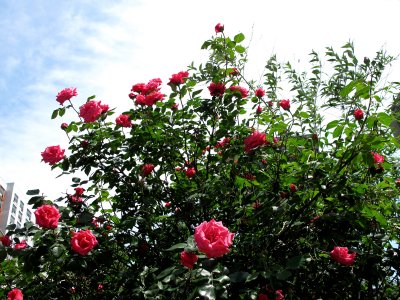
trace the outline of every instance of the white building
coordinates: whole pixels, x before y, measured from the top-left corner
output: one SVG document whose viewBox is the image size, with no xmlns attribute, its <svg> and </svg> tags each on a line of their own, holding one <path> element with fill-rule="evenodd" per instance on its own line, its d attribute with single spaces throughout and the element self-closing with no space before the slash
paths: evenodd
<svg viewBox="0 0 400 300">
<path fill-rule="evenodd" d="M 15 187 L 15 183 L 5 183 L 0 177 L 0 230 L 4 235 L 6 232 L 6 226 L 12 224 L 16 224 L 18 228 L 23 227 L 24 223 L 29 221 L 34 222 L 34 216 L 33 211 L 31 207 L 27 202 L 29 197 L 19 191 Z"/>
</svg>

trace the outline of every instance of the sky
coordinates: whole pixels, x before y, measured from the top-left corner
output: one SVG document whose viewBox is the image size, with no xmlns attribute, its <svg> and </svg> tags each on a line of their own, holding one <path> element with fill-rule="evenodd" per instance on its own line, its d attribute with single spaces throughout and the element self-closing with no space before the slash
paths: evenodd
<svg viewBox="0 0 400 300">
<path fill-rule="evenodd" d="M 200 49 L 202 42 L 214 35 L 214 26 L 218 23 L 224 24 L 226 35 L 233 36 L 241 31 L 246 37 L 244 45 L 249 46 L 249 65 L 246 69 L 246 78 L 259 79 L 266 61 L 275 52 L 280 62 L 290 61 L 300 64 L 307 61 L 307 55 L 313 49 L 322 55 L 327 45 L 338 49 L 348 41 L 354 41 L 357 57 L 373 56 L 375 52 L 383 48 L 396 57 L 400 53 L 399 24 L 400 0 L 301 0 L 260 1 L 214 0 L 193 1 L 187 0 L 158 0 L 104 1 L 76 0 L 62 1 L 40 0 L 20 1 L 0 0 L 0 177 L 7 182 L 15 182 L 22 195 L 26 190 L 38 188 L 51 198 L 57 198 L 67 191 L 71 191 L 71 177 L 55 178 L 62 172 L 58 169 L 51 171 L 50 166 L 42 162 L 40 153 L 48 146 L 59 145 L 63 148 L 68 148 L 68 141 L 59 124 L 72 119 L 72 113 L 63 119 L 51 120 L 51 112 L 61 106 L 55 100 L 57 93 L 65 87 L 77 87 L 78 95 L 73 101 L 83 103 L 87 97 L 94 95 L 119 113 L 131 107 L 133 103 L 127 96 L 133 84 L 159 77 L 163 80 L 165 93 L 170 93 L 166 84 L 171 75 L 185 69 L 192 61 L 197 65 L 204 61 L 206 53 Z M 396 60 L 389 73 L 392 79 L 400 82 L 400 65 Z"/>
</svg>

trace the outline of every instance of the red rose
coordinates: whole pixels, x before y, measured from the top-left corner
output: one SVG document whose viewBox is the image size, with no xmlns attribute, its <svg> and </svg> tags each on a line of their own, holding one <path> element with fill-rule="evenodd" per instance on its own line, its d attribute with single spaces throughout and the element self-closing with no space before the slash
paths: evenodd
<svg viewBox="0 0 400 300">
<path fill-rule="evenodd" d="M 17 250 L 25 249 L 27 245 L 25 240 L 21 240 L 20 243 L 18 243 L 14 245 L 14 249 Z"/>
<path fill-rule="evenodd" d="M 233 68 L 233 69 L 229 74 L 229 75 L 234 76 L 238 75 L 239 74 L 239 70 L 237 68 Z"/>
<path fill-rule="evenodd" d="M 190 74 L 186 71 L 182 71 L 177 74 L 174 74 L 172 75 L 168 84 L 169 85 L 173 84 L 174 85 L 179 85 L 184 83 L 184 79 L 188 77 L 189 75 Z"/>
<path fill-rule="evenodd" d="M 396 185 L 399 186 L 400 184 L 400 178 L 397 178 L 395 181 Z"/>
<path fill-rule="evenodd" d="M 180 263 L 184 266 L 190 269 L 193 269 L 193 265 L 198 261 L 198 257 L 195 253 L 183 251 L 180 254 Z"/>
<path fill-rule="evenodd" d="M 188 168 L 185 172 L 185 173 L 188 178 L 192 178 L 196 173 L 196 172 L 195 168 L 191 167 L 192 168 Z"/>
<path fill-rule="evenodd" d="M 229 248 L 232 244 L 234 233 L 230 233 L 228 229 L 222 225 L 222 222 L 216 222 L 213 218 L 210 222 L 205 221 L 195 228 L 194 239 L 198 247 L 198 250 L 206 254 L 208 258 L 213 258 L 220 257 L 229 252 Z"/>
<path fill-rule="evenodd" d="M 261 205 L 259 201 L 260 200 L 256 200 L 256 201 L 252 203 L 252 207 L 253 209 L 257 209 L 261 207 Z"/>
<path fill-rule="evenodd" d="M 273 102 L 271 101 L 269 101 L 268 104 L 271 108 L 273 106 Z"/>
<path fill-rule="evenodd" d="M 218 149 L 230 144 L 231 139 L 228 137 L 227 137 L 222 140 L 216 143 L 217 144 L 213 147 L 216 149 Z M 207 146 L 206 151 L 208 151 L 210 149 L 209 146 Z"/>
<path fill-rule="evenodd" d="M 231 86 L 230 89 L 232 91 L 236 93 L 234 94 L 240 94 L 241 98 L 246 98 L 248 95 L 248 90 L 240 86 Z"/>
<path fill-rule="evenodd" d="M 71 88 L 66 88 L 59 92 L 56 97 L 56 101 L 60 103 L 60 105 L 63 105 L 65 101 L 67 101 L 71 99 L 72 97 L 77 96 L 77 93 L 76 88 L 75 88 L 69 87 Z"/>
<path fill-rule="evenodd" d="M 346 247 L 339 247 L 335 246 L 333 250 L 330 252 L 331 258 L 332 259 L 340 264 L 348 266 L 354 264 L 356 253 L 348 253 L 348 248 Z"/>
<path fill-rule="evenodd" d="M 290 108 L 290 101 L 288 100 L 281 100 L 279 103 L 280 106 L 285 110 L 289 110 Z"/>
<path fill-rule="evenodd" d="M 143 83 L 140 83 L 133 85 L 131 90 L 132 92 L 141 93 L 144 91 L 146 85 Z"/>
<path fill-rule="evenodd" d="M 60 148 L 60 146 L 58 145 L 56 146 L 50 146 L 46 148 L 42 153 L 41 151 L 42 160 L 46 163 L 50 163 L 48 164 L 53 165 L 62 160 L 65 156 L 64 154 L 65 150 Z"/>
<path fill-rule="evenodd" d="M 16 288 L 12 289 L 12 290 L 8 292 L 7 296 L 7 300 L 23 300 L 23 294 L 21 290 L 17 288 Z"/>
<path fill-rule="evenodd" d="M 152 164 L 146 164 L 142 166 L 142 173 L 144 177 L 148 176 L 154 169 L 156 167 Z"/>
<path fill-rule="evenodd" d="M 12 242 L 9 236 L 7 235 L 3 235 L 5 236 L 0 237 L 0 240 L 4 247 L 10 247 L 10 246 Z"/>
<path fill-rule="evenodd" d="M 272 299 L 276 300 L 280 300 L 284 299 L 284 297 L 282 293 L 282 290 L 277 290 L 274 292 L 270 292 L 276 294 L 270 298 L 267 294 L 259 293 L 257 299 L 258 300 L 272 300 Z"/>
<path fill-rule="evenodd" d="M 380 164 L 384 162 L 384 156 L 380 155 L 379 154 L 375 152 L 371 152 L 371 153 L 373 157 L 375 165 L 376 164 Z"/>
<path fill-rule="evenodd" d="M 64 130 L 66 130 L 68 128 L 68 124 L 66 123 L 62 123 L 61 125 L 61 129 Z"/>
<path fill-rule="evenodd" d="M 263 108 L 259 105 L 256 110 L 257 115 L 258 114 L 261 114 L 263 109 L 261 109 Z"/>
<path fill-rule="evenodd" d="M 209 86 L 208 87 L 211 96 L 219 97 L 223 96 L 224 92 L 225 92 L 226 88 L 224 84 L 219 82 L 217 83 L 211 82 Z"/>
<path fill-rule="evenodd" d="M 255 149 L 256 148 L 265 144 L 266 144 L 266 135 L 267 134 L 256 131 L 253 132 L 253 133 L 244 140 L 245 150 L 248 153 Z"/>
<path fill-rule="evenodd" d="M 81 141 L 81 145 L 84 149 L 85 148 L 89 145 L 89 142 L 86 140 L 82 140 L 84 141 Z"/>
<path fill-rule="evenodd" d="M 85 189 L 81 187 L 77 187 L 73 190 L 75 190 L 75 194 L 78 196 L 84 195 L 83 194 L 85 190 Z"/>
<path fill-rule="evenodd" d="M 255 92 L 256 97 L 261 98 L 265 95 L 265 91 L 261 88 L 257 88 Z"/>
<path fill-rule="evenodd" d="M 57 228 L 58 224 L 58 220 L 60 219 L 61 215 L 60 215 L 58 210 L 55 206 L 49 205 L 42 205 L 34 212 L 36 219 L 36 224 L 44 228 L 50 229 L 54 229 Z"/>
<path fill-rule="evenodd" d="M 355 109 L 353 113 L 354 116 L 356 120 L 359 120 L 363 119 L 364 115 L 364 113 L 362 109 Z"/>
<path fill-rule="evenodd" d="M 219 23 L 215 26 L 215 31 L 216 33 L 220 33 L 224 31 L 224 25 L 223 25 Z"/>
<path fill-rule="evenodd" d="M 130 120 L 129 121 L 129 116 L 127 115 L 122 114 L 116 118 L 116 124 L 123 127 L 132 127 L 132 124 Z"/>
<path fill-rule="evenodd" d="M 295 184 L 291 183 L 289 187 L 290 187 L 290 189 L 292 192 L 296 192 L 297 190 L 297 186 Z"/>
<path fill-rule="evenodd" d="M 80 254 L 81 255 L 87 255 L 98 243 L 97 239 L 89 229 L 85 230 L 82 230 L 78 232 L 74 232 L 70 242 L 71 242 L 71 244 L 72 250 Z"/>
<path fill-rule="evenodd" d="M 103 290 L 104 286 L 102 284 L 98 284 L 97 290 L 99 291 Z"/>
<path fill-rule="evenodd" d="M 160 101 L 164 99 L 165 95 L 159 92 L 160 90 L 160 86 L 162 82 L 160 78 L 156 78 L 151 80 L 146 84 L 142 83 L 136 84 L 132 87 L 132 92 L 135 92 L 139 94 L 130 93 L 130 98 L 132 99 L 136 99 L 136 104 L 139 105 L 145 105 L 150 106 L 154 105 L 157 101 Z"/>
<path fill-rule="evenodd" d="M 179 106 L 179 104 L 175 103 L 174 103 L 171 108 L 173 110 L 177 110 Z"/>
<path fill-rule="evenodd" d="M 83 199 L 77 195 L 76 194 L 74 195 L 68 195 L 68 198 L 71 202 L 75 203 L 79 203 L 83 202 Z"/>
<path fill-rule="evenodd" d="M 165 202 L 164 206 L 167 208 L 171 206 L 171 203 L 169 202 Z"/>
<path fill-rule="evenodd" d="M 108 109 L 108 105 L 103 105 L 102 106 L 101 101 L 95 101 L 93 100 L 86 103 L 80 107 L 80 111 L 79 116 L 83 118 L 85 123 L 89 123 L 94 122 L 99 118 L 102 113 L 107 111 Z"/>
</svg>

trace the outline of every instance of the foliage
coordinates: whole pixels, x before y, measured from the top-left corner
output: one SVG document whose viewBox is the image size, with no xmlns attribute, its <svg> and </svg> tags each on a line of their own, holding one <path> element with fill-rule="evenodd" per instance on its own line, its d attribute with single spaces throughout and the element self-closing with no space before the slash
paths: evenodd
<svg viewBox="0 0 400 300">
<path fill-rule="evenodd" d="M 398 273 L 400 269 L 398 189 L 395 182 L 399 172 L 395 153 L 400 145 L 392 133 L 391 124 L 397 120 L 387 108 L 398 92 L 399 83 L 381 82 L 385 68 L 394 58 L 381 51 L 361 62 L 356 58 L 352 43 L 345 44 L 339 52 L 327 47 L 323 61 L 314 50 L 310 55 L 310 71 L 300 73 L 289 63 L 281 64 L 274 55 L 266 63 L 263 82 L 259 84 L 242 76 L 247 59 L 243 33 L 230 38 L 221 31 L 201 46 L 209 52 L 209 60 L 203 64 L 189 66 L 189 76 L 181 83 L 169 85 L 172 91 L 166 98 L 151 105 L 134 105 L 134 95 L 131 110 L 122 113 L 132 121 L 133 127 L 117 125 L 113 118 L 116 109 L 104 110 L 95 122 L 85 122 L 80 118 L 64 127 L 69 140 L 69 155 L 51 168 L 62 170 L 62 175 L 74 174 L 72 188 L 82 187 L 86 189 L 82 195 L 69 194 L 51 202 L 36 189 L 27 193 L 32 196 L 30 202 L 36 209 L 44 204 L 56 205 L 61 215 L 57 229 L 47 229 L 28 222 L 23 228 L 8 227 L 8 235 L 14 235 L 14 244 L 25 238 L 32 242 L 27 248 L 19 250 L 8 247 L 0 247 L 1 264 L 0 295 L 4 296 L 13 287 L 19 287 L 27 299 L 255 299 L 262 293 L 273 300 L 273 291 L 281 290 L 286 299 L 397 299 L 400 294 Z M 196 226 L 213 218 L 235 234 L 229 253 L 217 258 L 209 258 L 198 250 L 193 237 Z M 74 252 L 70 243 L 73 232 L 89 229 L 93 232 L 99 243 L 86 256 Z M 347 247 L 356 257 L 353 265 L 342 265 L 329 257 L 335 246 Z M 250 151 L 245 151 L 244 140 L 255 131 L 266 133 L 266 142 Z M 69 103 L 53 112 L 52 118 L 62 117 L 68 111 L 78 113 L 78 100 L 68 98 Z M 199 257 L 192 270 L 180 264 L 181 250 L 196 253 Z M 226 89 L 221 96 L 211 96 L 207 88 L 212 82 L 225 84 Z M 291 96 L 289 109 L 280 108 L 280 99 Z M 246 97 L 231 86 L 245 87 L 250 91 Z M 384 155 L 384 162 L 375 162 L 372 152 Z M 363 109 L 363 118 L 355 120 L 354 109 Z M 256 88 L 264 88 L 265 97 L 254 96 Z M 142 167 L 146 164 L 156 167 L 145 174 Z"/>
</svg>

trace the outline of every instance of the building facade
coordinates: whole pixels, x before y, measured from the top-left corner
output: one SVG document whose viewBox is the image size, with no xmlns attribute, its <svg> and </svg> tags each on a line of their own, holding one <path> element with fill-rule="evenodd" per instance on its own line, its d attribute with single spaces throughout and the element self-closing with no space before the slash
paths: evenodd
<svg viewBox="0 0 400 300">
<path fill-rule="evenodd" d="M 30 205 L 27 204 L 28 200 L 26 196 L 18 191 L 15 187 L 15 183 L 5 183 L 0 177 L 0 227 L 1 235 L 6 233 L 6 227 L 11 224 L 15 224 L 19 228 L 23 227 L 25 222 L 34 222 L 34 217 L 32 209 Z"/>
</svg>

